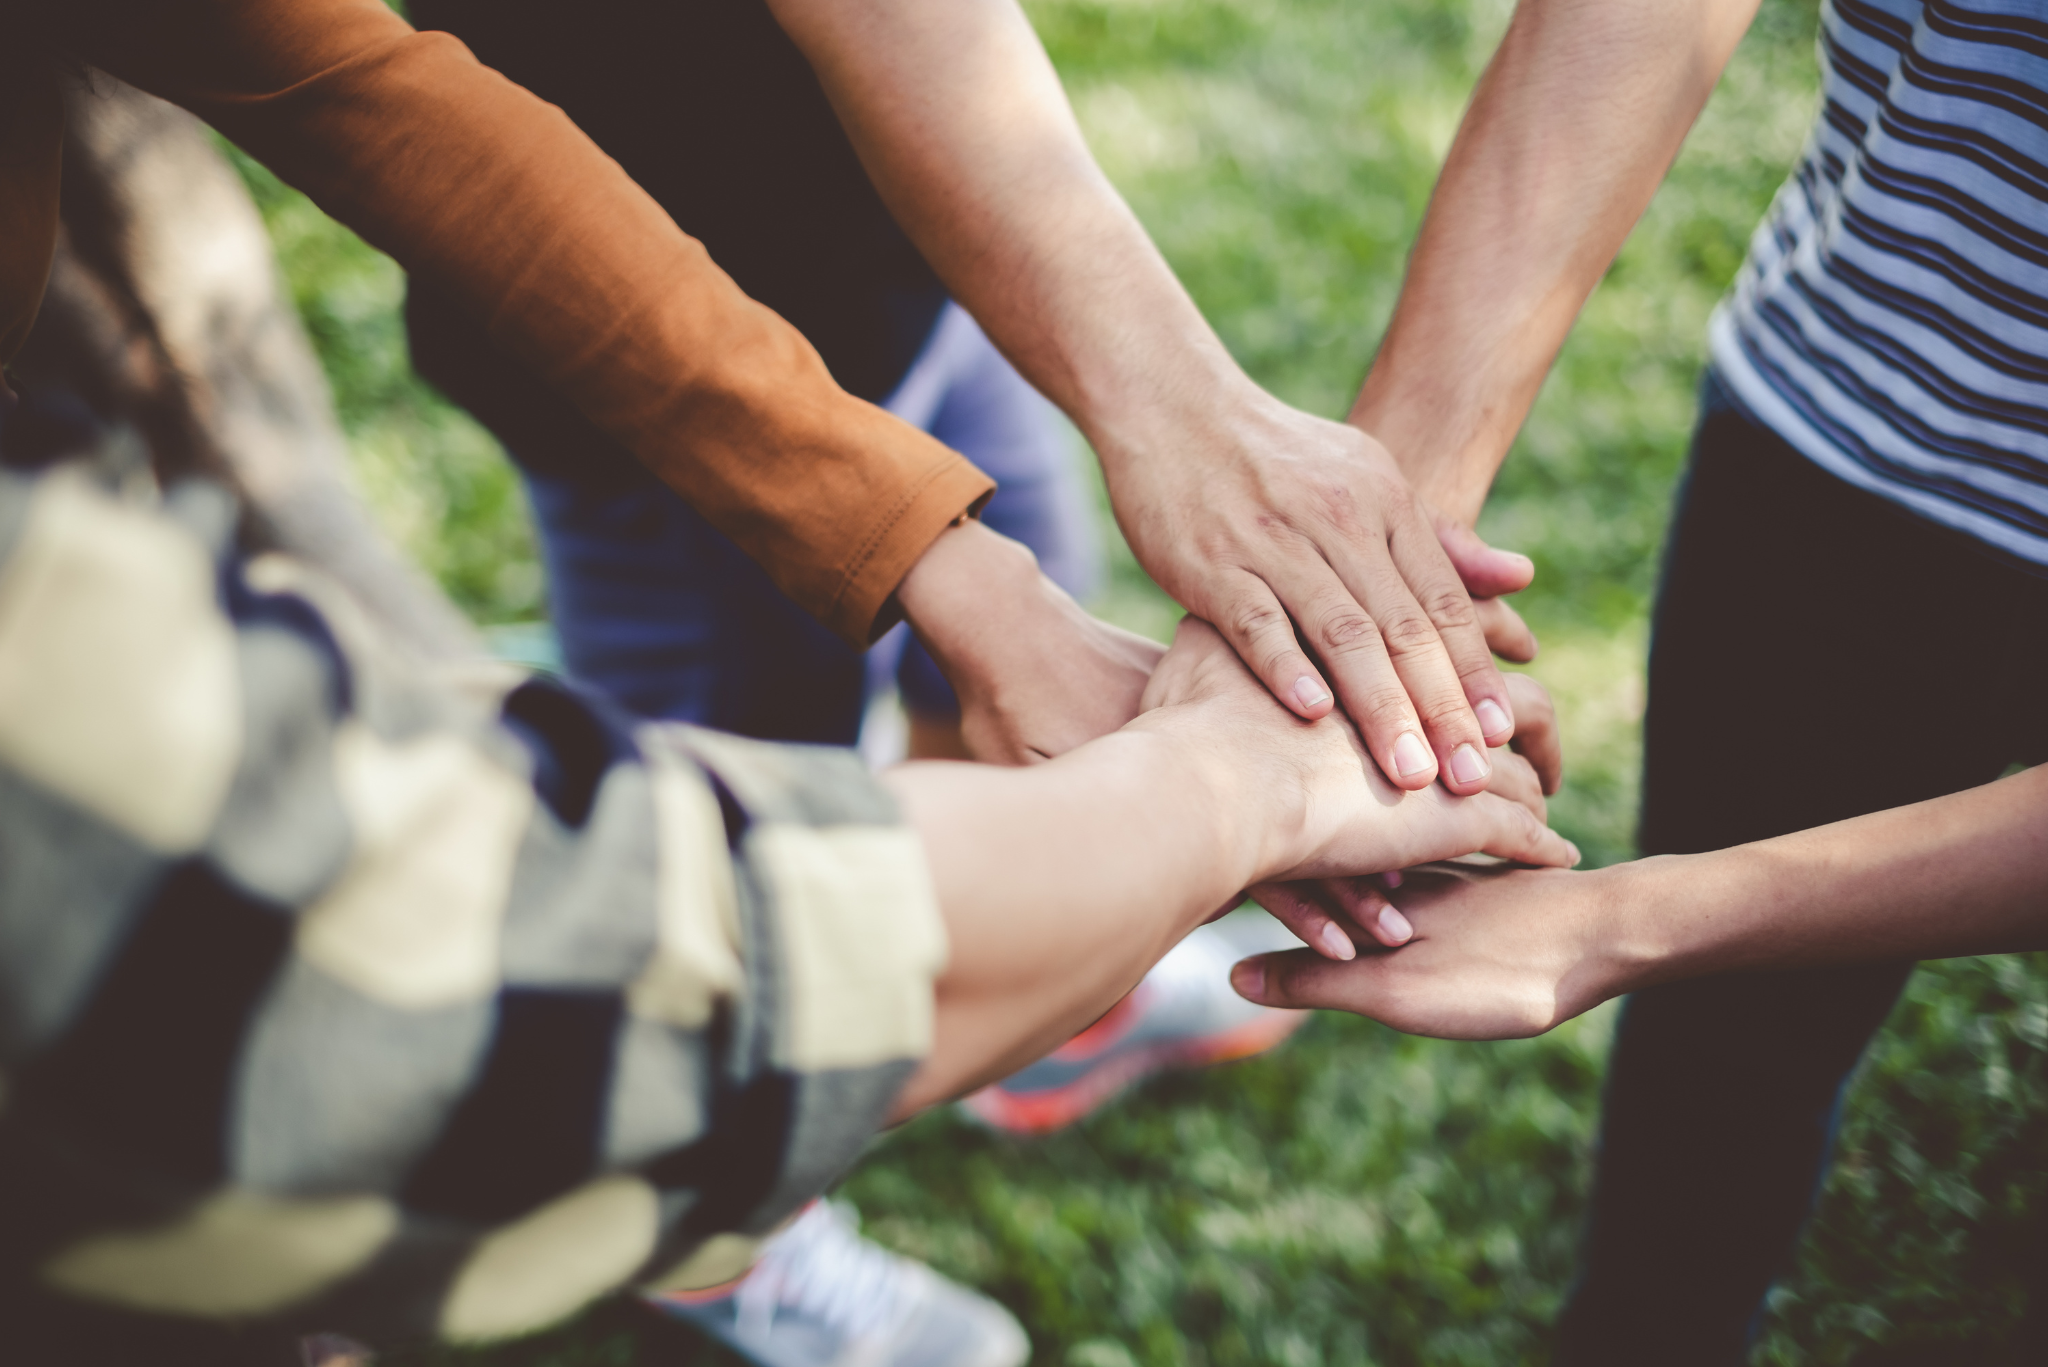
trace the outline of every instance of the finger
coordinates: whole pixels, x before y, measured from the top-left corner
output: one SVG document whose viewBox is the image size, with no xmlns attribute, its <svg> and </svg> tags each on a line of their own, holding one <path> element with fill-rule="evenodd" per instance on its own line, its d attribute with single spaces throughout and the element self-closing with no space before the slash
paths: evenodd
<svg viewBox="0 0 2048 1367">
<path fill-rule="evenodd" d="M 1351 922 L 1384 947 L 1397 948 L 1413 937 L 1413 927 L 1402 912 L 1393 904 L 1376 878 L 1338 878 L 1325 880 L 1323 888 L 1324 897 L 1342 910 Z"/>
<path fill-rule="evenodd" d="M 1249 890 L 1248 895 L 1320 955 L 1334 960 L 1347 961 L 1356 957 L 1357 949 L 1353 939 L 1338 922 L 1332 910 L 1317 898 L 1315 884 L 1311 882 L 1262 884 Z"/>
<path fill-rule="evenodd" d="M 1324 1008 L 1343 1010 L 1377 1019 L 1407 1033 L 1453 1039 L 1523 1038 L 1542 1033 L 1557 1024 L 1556 993 L 1540 984 L 1493 982 L 1435 970 L 1413 950 L 1368 955 L 1353 963 L 1337 964 L 1300 951 L 1262 954 L 1239 962 L 1232 970 L 1231 983 L 1241 996 L 1263 1005 L 1293 1009 Z"/>
<path fill-rule="evenodd" d="M 1525 807 L 1540 821 L 1547 821 L 1547 805 L 1541 779 L 1535 769 L 1525 757 L 1507 748 L 1495 752 L 1493 773 L 1489 780 L 1487 791 Z"/>
<path fill-rule="evenodd" d="M 1438 759 L 1410 693 L 1392 659 L 1374 615 L 1361 606 L 1327 561 L 1304 545 L 1301 553 L 1282 561 L 1271 579 L 1272 585 L 1335 683 L 1345 710 L 1375 762 L 1397 787 L 1413 790 L 1427 787 L 1439 777 Z M 1437 690 L 1440 711 L 1447 692 L 1461 708 L 1464 702 L 1447 667 Z M 1410 599 L 1407 615 L 1410 622 L 1430 628 Z M 1389 566 L 1383 578 L 1399 585 Z"/>
<path fill-rule="evenodd" d="M 1524 864 L 1563 867 L 1573 867 L 1580 861 L 1580 853 L 1572 843 L 1545 825 L 1525 806 L 1490 793 L 1481 793 L 1467 800 L 1485 828 L 1480 842 L 1473 847 L 1478 852 Z"/>
<path fill-rule="evenodd" d="M 1350 612 L 1358 609 L 1348 601 L 1353 593 L 1376 628 L 1373 655 L 1358 651 L 1323 660 L 1347 712 L 1367 731 L 1352 691 L 1374 689 L 1379 681 L 1369 669 L 1381 654 L 1392 664 L 1395 684 L 1403 691 L 1438 764 L 1438 776 L 1448 790 L 1461 794 L 1482 790 L 1490 768 L 1486 740 L 1463 681 L 1434 620 L 1411 591 L 1396 557 L 1371 562 L 1347 545 L 1333 555 Z M 1461 609 L 1446 599 L 1441 607 L 1448 622 L 1461 610 L 1470 645 L 1489 672 L 1493 668 L 1467 601 L 1440 552 L 1432 551 L 1437 563 L 1434 588 L 1450 593 Z M 1484 698 L 1503 742 L 1512 734 L 1512 721 L 1504 685 Z M 1324 642 L 1311 633 L 1309 642 L 1321 650 Z M 1368 733 L 1368 745 L 1379 753 Z"/>
<path fill-rule="evenodd" d="M 1261 1005 L 1291 1008 L 1331 1008 L 1384 1019 L 1390 1008 L 1384 970 L 1399 956 L 1373 956 L 1357 962 L 1339 964 L 1303 951 L 1284 951 L 1253 956 L 1233 966 L 1231 984 L 1242 997 Z"/>
<path fill-rule="evenodd" d="M 1467 590 L 1475 598 L 1495 598 L 1527 588 L 1534 578 L 1535 568 L 1528 556 L 1492 547 L 1473 530 L 1430 507 L 1428 515 L 1436 539 Z"/>
<path fill-rule="evenodd" d="M 1519 614 L 1501 599 L 1505 595 L 1521 591 L 1534 580 L 1534 564 L 1527 556 L 1491 547 L 1473 531 L 1431 508 L 1428 513 L 1438 542 L 1471 598 L 1490 651 L 1517 664 L 1534 660 L 1539 644 Z"/>
<path fill-rule="evenodd" d="M 1540 648 L 1536 637 L 1516 610 L 1501 598 L 1474 598 L 1473 605 L 1488 647 L 1495 656 L 1517 663 L 1525 664 L 1535 660 Z"/>
<path fill-rule="evenodd" d="M 1506 744 L 1514 734 L 1515 720 L 1512 701 L 1495 661 L 1480 616 L 1459 575 L 1428 523 L 1424 509 L 1412 505 L 1389 531 L 1394 563 L 1430 621 L 1447 659 L 1458 677 L 1462 697 L 1483 737 L 1480 749 Z M 1452 783 L 1453 791 L 1472 791 L 1477 787 Z M 1456 778 L 1458 767 L 1454 761 L 1446 769 Z"/>
<path fill-rule="evenodd" d="M 1335 700 L 1324 678 L 1301 647 L 1286 609 L 1265 582 L 1248 572 L 1233 574 L 1233 585 L 1212 622 L 1244 662 L 1282 704 L 1303 718 L 1316 721 L 1330 712 Z"/>
<path fill-rule="evenodd" d="M 1560 789 L 1562 774 L 1562 743 L 1555 706 L 1546 689 L 1530 676 L 1518 674 L 1504 675 L 1507 681 L 1518 721 L 1513 747 L 1534 769 L 1545 795 L 1553 795 Z"/>
</svg>

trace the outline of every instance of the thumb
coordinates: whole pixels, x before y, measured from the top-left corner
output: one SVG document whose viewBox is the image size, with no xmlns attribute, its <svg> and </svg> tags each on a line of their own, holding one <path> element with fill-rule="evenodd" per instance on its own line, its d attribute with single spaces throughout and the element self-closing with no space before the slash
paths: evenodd
<svg viewBox="0 0 2048 1367">
<path fill-rule="evenodd" d="M 1528 557 L 1515 552 L 1493 548 L 1471 529 L 1432 509 L 1434 527 L 1442 548 L 1461 578 L 1468 593 L 1475 598 L 1492 598 L 1525 590 L 1534 578 L 1534 564 Z"/>
</svg>

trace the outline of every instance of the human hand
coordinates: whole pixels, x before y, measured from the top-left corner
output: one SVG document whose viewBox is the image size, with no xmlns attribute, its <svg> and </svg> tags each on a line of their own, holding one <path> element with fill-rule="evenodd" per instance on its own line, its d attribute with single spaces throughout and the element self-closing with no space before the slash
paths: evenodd
<svg viewBox="0 0 2048 1367">
<path fill-rule="evenodd" d="M 1353 929 L 1390 948 L 1406 943 L 1413 930 L 1387 894 L 1401 885 L 1402 874 L 1392 871 L 1368 877 L 1263 884 L 1249 889 L 1250 897 L 1319 953 L 1331 959 L 1350 960 L 1358 954 Z M 1555 794 L 1561 781 L 1561 753 L 1554 706 L 1544 687 L 1526 675 L 1505 674 L 1519 723 L 1511 749 L 1498 749 L 1486 790 L 1527 807 L 1539 822 L 1547 820 L 1546 796 Z"/>
<path fill-rule="evenodd" d="M 905 577 L 896 595 L 914 629 L 952 685 L 962 708 L 962 735 L 972 756 L 987 763 L 1026 764 L 1049 758 L 1119 728 L 1138 714 L 1141 695 L 1165 648 L 1094 618 L 1041 572 L 1030 550 L 975 521 L 944 532 Z"/>
<path fill-rule="evenodd" d="M 1208 421 L 1165 459 L 1134 459 L 1098 442 L 1117 516 L 1138 559 L 1166 591 L 1196 616 L 1212 622 L 1275 697 L 1302 719 L 1321 719 L 1340 702 L 1383 772 L 1401 789 L 1422 789 L 1439 778 L 1455 794 L 1480 793 L 1491 775 L 1487 749 L 1507 742 L 1518 722 L 1507 687 L 1493 662 L 1481 620 L 1430 519 L 1386 449 L 1359 428 L 1306 415 L 1259 394 L 1222 421 Z"/>
<path fill-rule="evenodd" d="M 1533 661 L 1538 653 L 1538 641 L 1518 613 L 1503 598 L 1528 587 L 1534 577 L 1534 566 L 1527 556 L 1489 546 L 1475 531 L 1434 507 L 1425 498 L 1423 506 L 1441 546 L 1469 595 L 1488 648 L 1496 655 L 1519 664 Z M 1515 714 L 1518 734 L 1525 722 L 1518 710 Z"/>
<path fill-rule="evenodd" d="M 1517 757 L 1527 776 L 1502 786 L 1519 789 L 1515 798 L 1488 791 L 1461 798 L 1436 784 L 1417 792 L 1393 787 L 1342 713 L 1307 722 L 1277 706 L 1213 627 L 1191 616 L 1180 623 L 1174 643 L 1145 690 L 1138 726 L 1177 727 L 1217 763 L 1224 792 L 1242 793 L 1244 820 L 1263 823 L 1261 847 L 1252 860 L 1255 883 L 1318 878 L 1352 878 L 1478 851 L 1530 864 L 1565 865 L 1577 861 L 1577 851 L 1541 823 L 1535 770 Z"/>
<path fill-rule="evenodd" d="M 1552 869 L 1512 870 L 1443 866 L 1406 875 L 1392 897 L 1414 931 L 1408 943 L 1394 951 L 1371 948 L 1351 962 L 1338 962 L 1302 949 L 1246 959 L 1233 970 L 1232 983 L 1246 999 L 1270 1006 L 1335 1008 L 1371 1017 L 1408 1033 L 1456 1039 L 1518 1038 L 1538 1034 L 1636 985 L 1628 979 L 1641 956 L 1611 931 L 1618 881 L 1627 865 L 1585 874 Z"/>
</svg>

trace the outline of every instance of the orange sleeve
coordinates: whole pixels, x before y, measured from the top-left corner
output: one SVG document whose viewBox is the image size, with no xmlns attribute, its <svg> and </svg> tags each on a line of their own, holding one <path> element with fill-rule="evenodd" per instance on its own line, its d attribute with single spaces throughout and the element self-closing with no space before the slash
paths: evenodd
<svg viewBox="0 0 2048 1367">
<path fill-rule="evenodd" d="M 866 646 L 900 578 L 950 521 L 987 497 L 993 482 L 937 441 L 838 388 L 813 348 L 779 316 L 752 301 L 565 114 L 480 64 L 452 35 L 416 32 L 377 0 L 159 0 L 70 6 L 77 52 L 96 65 L 195 112 L 411 271 L 432 279 L 476 312 L 495 342 L 572 400 L 768 570 L 780 588 L 851 643 Z"/>
</svg>

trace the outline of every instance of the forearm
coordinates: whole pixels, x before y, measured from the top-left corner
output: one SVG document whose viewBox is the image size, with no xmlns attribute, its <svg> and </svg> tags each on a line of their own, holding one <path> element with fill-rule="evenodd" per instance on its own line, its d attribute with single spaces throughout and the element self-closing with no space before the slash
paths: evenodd
<svg viewBox="0 0 2048 1367">
<path fill-rule="evenodd" d="M 1197 432 L 1226 413 L 1260 408 L 1264 398 L 1237 367 L 1089 152 L 1056 74 L 1022 11 L 1010 0 L 772 0 L 776 16 L 812 63 L 871 175 L 892 210 L 951 290 L 1025 376 L 1076 421 L 1111 465 L 1128 451 L 1157 448 L 1168 430 Z"/>
<path fill-rule="evenodd" d="M 1043 765 L 1020 770 L 940 763 L 903 766 L 885 776 L 926 848 L 952 951 L 938 988 L 935 1048 L 897 1104 L 905 1116 L 1043 1054 L 1110 1007 L 1178 940 L 1252 881 L 1258 856 L 1246 843 L 1260 825 L 1253 797 L 1168 728 L 1139 724 Z"/>
<path fill-rule="evenodd" d="M 1672 979 L 1735 970 L 1796 967 L 1861 960 L 1933 958 L 2048 948 L 2048 766 L 1958 794 L 1710 854 L 1648 860 L 1603 871 L 1612 919 L 1607 933 L 1623 962 L 1620 991 Z"/>
<path fill-rule="evenodd" d="M 1578 312 L 1647 205 L 1756 10 L 1755 0 L 1524 0 L 1477 88 L 1436 187 L 1396 311 L 1350 418 L 1392 449 L 1419 493 L 1447 514 L 1469 525 Z"/>
</svg>

